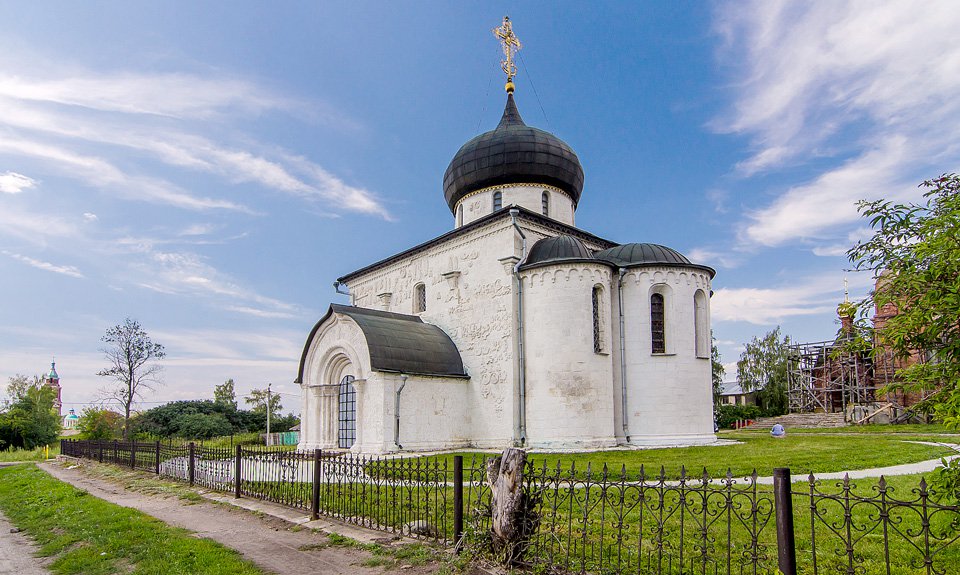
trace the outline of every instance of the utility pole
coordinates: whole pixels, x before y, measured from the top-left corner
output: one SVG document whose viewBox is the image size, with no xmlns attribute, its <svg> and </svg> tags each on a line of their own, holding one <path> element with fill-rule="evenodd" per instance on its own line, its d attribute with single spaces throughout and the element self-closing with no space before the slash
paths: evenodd
<svg viewBox="0 0 960 575">
<path fill-rule="evenodd" d="M 271 383 L 268 382 L 267 394 L 266 413 L 266 443 L 269 447 L 271 441 L 270 434 L 271 412 Z"/>
</svg>

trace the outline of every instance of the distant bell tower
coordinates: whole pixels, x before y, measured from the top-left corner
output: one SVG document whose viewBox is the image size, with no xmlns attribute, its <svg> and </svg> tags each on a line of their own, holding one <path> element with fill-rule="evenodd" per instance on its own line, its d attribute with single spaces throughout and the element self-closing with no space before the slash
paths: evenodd
<svg viewBox="0 0 960 575">
<path fill-rule="evenodd" d="M 55 361 L 52 361 L 50 370 L 44 380 L 46 385 L 55 391 L 54 407 L 57 409 L 58 417 L 62 417 L 62 405 L 61 388 L 58 375 L 55 368 Z"/>
</svg>

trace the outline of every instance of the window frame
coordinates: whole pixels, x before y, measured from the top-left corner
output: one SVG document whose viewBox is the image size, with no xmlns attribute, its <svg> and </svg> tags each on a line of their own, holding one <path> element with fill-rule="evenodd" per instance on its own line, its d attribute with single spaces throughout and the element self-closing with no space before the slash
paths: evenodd
<svg viewBox="0 0 960 575">
<path fill-rule="evenodd" d="M 413 313 L 417 314 L 425 312 L 427 308 L 426 285 L 422 282 L 418 282 L 413 289 Z"/>
<path fill-rule="evenodd" d="M 655 291 L 649 295 L 650 317 L 651 353 L 657 355 L 662 355 L 667 354 L 666 296 L 659 291 Z"/>
</svg>

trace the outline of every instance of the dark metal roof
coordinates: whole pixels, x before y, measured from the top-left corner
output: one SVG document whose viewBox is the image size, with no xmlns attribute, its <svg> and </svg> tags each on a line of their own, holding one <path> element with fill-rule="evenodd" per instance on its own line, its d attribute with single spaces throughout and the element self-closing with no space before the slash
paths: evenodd
<svg viewBox="0 0 960 575">
<path fill-rule="evenodd" d="M 715 270 L 706 266 L 692 263 L 687 257 L 673 249 L 662 245 L 647 243 L 628 243 L 596 252 L 592 254 L 598 259 L 604 260 L 619 267 L 636 267 L 648 265 L 674 265 L 699 268 L 709 272 L 711 278 L 715 276 Z"/>
<path fill-rule="evenodd" d="M 496 129 L 475 137 L 464 144 L 450 162 L 443 179 L 444 194 L 451 212 L 455 211 L 456 203 L 467 194 L 487 187 L 504 184 L 545 184 L 557 187 L 567 193 L 576 205 L 582 192 L 584 181 L 583 169 L 575 152 L 564 142 L 548 132 L 528 126 L 524 123 L 516 106 L 512 92 L 510 93 L 500 122 Z"/>
<path fill-rule="evenodd" d="M 411 248 L 347 274 L 337 279 L 338 283 L 347 283 L 354 278 L 413 255 L 462 235 L 468 233 L 499 219 L 510 218 L 509 209 L 518 209 L 520 219 L 532 222 L 555 231 L 559 234 L 565 234 L 600 245 L 617 246 L 615 242 L 602 238 L 529 210 L 520 206 L 507 206 L 501 209 Z"/>
<path fill-rule="evenodd" d="M 357 323 L 365 337 L 373 370 L 408 374 L 446 377 L 467 378 L 459 352 L 449 336 L 436 325 L 424 323 L 420 317 L 338 304 L 332 304 L 329 310 L 313 328 L 304 347 L 295 383 L 302 383 L 303 372 L 309 347 L 320 326 L 335 313 L 345 315 Z"/>
<path fill-rule="evenodd" d="M 596 263 L 596 259 L 591 251 L 586 247 L 582 241 L 566 234 L 540 239 L 533 245 L 521 267 L 523 269 L 563 262 L 580 261 L 592 261 Z"/>
</svg>

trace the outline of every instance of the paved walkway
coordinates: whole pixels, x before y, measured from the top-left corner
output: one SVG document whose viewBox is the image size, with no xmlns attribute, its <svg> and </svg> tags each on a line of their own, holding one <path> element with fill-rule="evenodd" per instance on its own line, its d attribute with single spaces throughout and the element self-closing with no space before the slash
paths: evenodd
<svg viewBox="0 0 960 575">
<path fill-rule="evenodd" d="M 857 479 L 874 478 L 924 473 L 932 472 L 941 465 L 941 458 L 912 463 L 877 468 L 841 472 L 821 473 L 814 474 L 817 480 L 839 480 L 847 476 L 851 479 Z M 955 455 L 950 455 L 943 458 L 949 461 L 960 457 L 960 445 L 947 443 L 916 441 L 909 442 L 945 447 L 959 452 Z M 808 474 L 790 476 L 793 483 L 808 481 Z M 759 484 L 773 484 L 773 477 L 761 477 L 757 479 Z"/>
<path fill-rule="evenodd" d="M 236 500 L 228 496 L 213 496 L 209 502 L 195 503 L 184 501 L 175 496 L 163 497 L 132 492 L 115 483 L 92 477 L 82 471 L 82 466 L 46 462 L 39 464 L 40 468 L 60 480 L 71 484 L 109 502 L 136 509 L 172 525 L 188 529 L 236 550 L 263 569 L 281 575 L 302 575 L 306 573 L 376 575 L 384 573 L 383 567 L 366 567 L 361 564 L 373 555 L 355 548 L 330 547 L 325 533 L 313 530 L 333 527 L 330 522 L 307 522 L 302 513 L 285 507 L 254 500 L 241 499 L 238 503 L 259 513 L 250 513 L 231 505 L 219 505 L 215 500 L 233 504 Z M 387 536 L 356 528 L 338 527 L 337 532 L 356 540 L 388 542 Z M 439 566 L 433 565 L 412 567 L 403 565 L 404 575 L 433 573 Z M 26 575 L 18 570 L 17 575 Z"/>
</svg>

